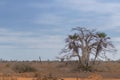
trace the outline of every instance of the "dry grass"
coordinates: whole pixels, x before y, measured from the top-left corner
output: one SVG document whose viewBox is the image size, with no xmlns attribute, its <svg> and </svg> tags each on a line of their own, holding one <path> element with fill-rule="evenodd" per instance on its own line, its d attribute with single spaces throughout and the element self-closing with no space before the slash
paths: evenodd
<svg viewBox="0 0 120 80">
<path fill-rule="evenodd" d="M 18 77 L 34 77 L 38 76 L 39 77 L 51 74 L 54 77 L 65 77 L 63 78 L 68 77 L 66 78 L 71 77 L 79 77 L 84 78 L 90 75 L 92 73 L 90 72 L 85 72 L 79 71 L 75 68 L 77 68 L 77 64 L 74 62 L 49 62 L 45 61 L 47 62 L 0 62 L 0 73 L 8 75 L 11 74 L 11 76 L 14 75 Z M 120 78 L 120 63 L 118 62 L 101 62 L 95 66 L 95 69 L 98 71 L 96 72 L 100 74 L 105 78 Z M 15 72 L 12 68 L 14 67 L 12 66 L 18 63 L 21 63 L 28 64 L 36 69 L 38 71 L 32 72 L 19 73 Z"/>
</svg>

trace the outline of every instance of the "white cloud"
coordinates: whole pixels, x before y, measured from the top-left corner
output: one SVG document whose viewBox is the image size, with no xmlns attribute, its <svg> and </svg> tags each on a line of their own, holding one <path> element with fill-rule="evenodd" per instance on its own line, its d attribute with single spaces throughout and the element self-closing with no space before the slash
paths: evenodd
<svg viewBox="0 0 120 80">
<path fill-rule="evenodd" d="M 37 16 L 37 18 L 35 18 L 34 23 L 40 24 L 51 25 L 58 25 L 62 23 L 63 18 L 57 15 L 53 14 L 45 14 Z"/>
<path fill-rule="evenodd" d="M 21 41 L 21 43 L 23 43 L 27 44 L 28 48 L 54 48 L 55 49 L 62 48 L 63 44 L 64 45 L 63 41 L 63 37 L 58 35 L 54 36 L 50 35 L 52 36 L 44 36 L 33 38 L 28 39 L 30 38 L 26 38 L 26 39 Z"/>
<path fill-rule="evenodd" d="M 113 37 L 112 40 L 114 42 L 120 42 L 120 37 Z"/>
<path fill-rule="evenodd" d="M 108 13 L 114 13 L 118 11 L 119 11 L 120 5 L 119 6 L 120 3 L 109 3 L 101 2 L 97 0 L 88 0 L 90 1 L 86 0 L 74 0 L 76 1 L 71 0 L 67 0 L 63 1 L 64 0 L 58 0 L 59 3 L 64 3 L 62 5 L 67 8 L 76 10 L 81 11 L 90 12 L 91 11 L 92 12 L 101 13 L 105 14 L 104 13 L 108 14 L 106 13 L 110 14 Z"/>
<path fill-rule="evenodd" d="M 112 40 L 112 42 L 119 51 L 120 49 L 120 37 L 112 37 L 111 42 Z"/>
<path fill-rule="evenodd" d="M 12 31 L 4 28 L 0 28 L 0 35 L 7 36 L 16 36 L 14 35 L 19 36 L 23 36 L 34 35 L 34 33 L 32 32 L 22 32 Z"/>
<path fill-rule="evenodd" d="M 86 23 L 88 22 L 93 26 L 94 26 L 100 30 L 105 30 L 119 28 L 120 24 L 119 22 L 120 18 L 120 3 L 116 2 L 112 3 L 113 2 L 107 2 L 96 0 L 56 0 L 51 3 L 32 3 L 28 5 L 36 8 L 40 8 L 44 10 L 47 8 L 50 10 L 51 10 L 51 12 L 43 13 L 45 14 L 39 14 L 41 15 L 36 17 L 38 18 L 35 18 L 34 23 L 41 24 L 53 25 L 58 26 L 56 25 L 61 25 L 61 24 L 65 26 L 66 25 L 76 25 L 74 26 L 78 25 L 76 24 L 81 25 L 77 23 L 86 22 Z M 61 9 L 61 8 L 69 12 L 73 11 L 77 12 L 77 15 L 79 12 L 81 16 L 82 15 L 85 13 L 83 12 L 87 13 L 89 13 L 85 15 L 87 16 L 84 15 L 84 16 L 82 19 L 81 17 L 75 18 L 74 19 L 66 16 L 62 17 L 64 16 L 57 15 L 57 12 L 53 12 L 52 13 L 52 8 L 56 7 Z M 93 17 L 93 18 L 90 17 L 89 19 L 89 14 L 93 14 L 94 16 Z M 76 13 L 73 13 L 74 16 Z M 104 29 L 102 28 L 100 27 L 104 27 Z M 94 17 L 95 17 L 97 18 L 94 19 Z M 64 12 L 62 13 L 61 11 L 62 15 Z M 69 15 L 68 12 L 67 15 Z M 96 14 L 98 15 L 94 15 L 94 14 Z M 82 12 L 82 14 L 80 13 Z M 90 26 L 89 24 L 88 26 Z"/>
<path fill-rule="evenodd" d="M 98 22 L 99 20 L 100 19 L 101 19 L 102 22 L 103 20 L 102 25 L 100 25 L 97 27 L 99 30 L 99 26 L 101 30 L 106 30 L 110 29 L 119 28 L 120 24 L 119 22 L 120 20 L 120 3 L 114 2 L 115 3 L 107 2 L 101 2 L 98 0 L 74 0 L 76 1 L 72 0 L 57 0 L 56 2 L 63 5 L 60 5 L 69 10 L 74 10 L 78 12 L 79 13 L 84 12 L 88 12 L 88 15 L 93 13 L 93 15 L 96 14 L 99 16 L 95 16 L 97 15 L 93 16 L 96 17 L 100 16 L 98 17 L 102 17 L 104 16 L 104 17 L 105 18 L 98 18 L 95 20 L 94 20 L 90 18 L 84 17 L 84 18 L 83 20 L 87 22 L 88 21 L 93 23 L 90 24 L 96 24 L 96 25 L 98 24 L 93 22 Z M 100 27 L 104 27 L 104 29 L 102 28 Z M 82 20 L 77 19 L 80 21 Z M 75 19 L 74 21 L 76 21 Z M 87 17 L 87 14 L 86 15 Z M 105 16 L 104 15 L 107 15 Z"/>
<path fill-rule="evenodd" d="M 58 48 L 62 48 L 62 45 L 65 45 L 61 43 L 63 43 L 64 38 L 62 37 L 64 36 L 58 35 L 43 35 L 42 37 L 42 35 L 30 37 L 32 35 L 38 35 L 38 33 L 26 32 L 18 32 L 10 31 L 6 29 L 0 29 L 1 32 L 0 33 L 1 37 L 0 35 L 0 43 L 7 43 L 5 44 L 7 45 L 1 44 L 0 47 L 1 48 L 6 48 L 4 47 L 9 48 L 56 48 L 54 49 Z M 12 44 L 7 44 L 10 43 Z M 13 44 L 15 45 L 12 45 Z"/>
</svg>

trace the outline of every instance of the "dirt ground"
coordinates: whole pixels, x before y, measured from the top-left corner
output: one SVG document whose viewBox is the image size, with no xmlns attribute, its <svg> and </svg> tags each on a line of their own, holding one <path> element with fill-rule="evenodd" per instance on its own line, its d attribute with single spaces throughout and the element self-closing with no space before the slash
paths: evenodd
<svg viewBox="0 0 120 80">
<path fill-rule="evenodd" d="M 62 76 L 61 78 L 59 77 L 48 76 L 44 77 L 33 77 L 35 78 L 31 77 L 24 77 L 12 76 L 8 76 L 4 75 L 0 76 L 0 80 L 120 80 L 120 78 L 105 78 L 101 75 L 97 73 L 90 73 L 92 74 L 88 74 L 90 75 L 85 78 L 75 77 L 63 78 Z"/>
<path fill-rule="evenodd" d="M 57 79 L 60 80 L 120 80 L 120 79 L 109 78 L 99 79 L 94 78 L 96 79 L 91 78 L 93 79 L 85 78 L 63 78 L 61 79 Z M 0 79 L 1 80 L 37 80 L 39 79 L 31 78 L 26 78 L 20 77 L 16 79 L 7 79 L 9 78 L 4 79 Z"/>
</svg>

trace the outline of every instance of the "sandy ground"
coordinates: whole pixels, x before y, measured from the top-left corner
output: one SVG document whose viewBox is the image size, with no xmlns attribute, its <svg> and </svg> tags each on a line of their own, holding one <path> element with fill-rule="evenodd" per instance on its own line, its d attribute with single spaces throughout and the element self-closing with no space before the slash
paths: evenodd
<svg viewBox="0 0 120 80">
<path fill-rule="evenodd" d="M 47 80 L 120 80 L 120 78 L 105 78 L 101 75 L 99 74 L 93 73 L 91 74 L 87 77 L 86 78 L 82 78 L 78 77 L 74 78 L 70 77 L 72 78 L 62 78 L 48 77 L 42 79 Z M 0 80 L 43 80 L 41 79 L 38 77 L 39 78 L 28 77 L 24 77 L 10 76 L 0 76 Z"/>
<path fill-rule="evenodd" d="M 102 80 L 100 79 L 89 79 L 85 78 L 81 79 L 82 78 L 62 78 L 65 80 Z M 33 80 L 33 78 L 17 78 L 17 80 Z M 104 80 L 120 80 L 120 79 L 113 79 L 110 78 L 106 79 L 101 79 Z"/>
<path fill-rule="evenodd" d="M 35 80 L 32 78 L 24 78 L 20 77 L 22 78 L 17 78 L 17 80 Z"/>
<path fill-rule="evenodd" d="M 78 77 L 74 78 L 72 77 L 70 78 L 71 77 L 67 78 L 60 78 L 58 79 L 57 77 L 57 80 L 120 80 L 120 78 L 106 78 L 104 77 L 103 79 L 103 76 L 96 74 L 93 74 L 89 75 L 89 76 L 85 78 L 79 78 L 81 77 L 76 78 Z M 25 77 L 11 76 L 7 76 L 9 77 L 4 76 L 0 76 L 0 80 L 2 80 L 42 80 L 38 78 L 38 79 L 37 78 L 29 77 Z M 43 80 L 56 80 L 54 76 L 53 78 L 48 78 Z"/>
<path fill-rule="evenodd" d="M 120 80 L 120 79 L 110 79 L 112 78 L 106 79 L 92 79 L 82 78 L 84 79 L 80 78 L 63 78 L 58 80 Z M 1 78 L 0 80 L 37 80 L 32 78 L 26 78 L 20 77 L 16 79 L 5 78 L 3 79 Z"/>
<path fill-rule="evenodd" d="M 64 78 L 64 80 L 102 80 L 100 79 L 94 79 L 82 78 Z M 120 79 L 114 79 L 108 78 L 110 79 L 101 79 L 104 80 L 120 80 Z"/>
<path fill-rule="evenodd" d="M 105 79 L 94 79 L 82 78 L 84 79 L 80 78 L 63 78 L 58 80 L 120 80 L 120 79 L 111 79 L 113 78 Z M 2 79 L 2 77 L 0 80 L 37 80 L 32 78 L 26 78 L 21 77 L 14 79 L 6 78 Z"/>
</svg>

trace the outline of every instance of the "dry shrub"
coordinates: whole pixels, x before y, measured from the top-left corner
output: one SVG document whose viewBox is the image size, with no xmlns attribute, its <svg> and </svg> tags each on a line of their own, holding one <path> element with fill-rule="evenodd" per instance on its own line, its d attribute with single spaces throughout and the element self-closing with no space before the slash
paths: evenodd
<svg viewBox="0 0 120 80">
<path fill-rule="evenodd" d="M 93 73 L 89 75 L 88 78 L 88 79 L 97 80 L 103 80 L 103 77 L 100 75 L 96 73 Z"/>
<path fill-rule="evenodd" d="M 59 78 L 52 75 L 53 74 L 50 74 L 42 76 L 37 76 L 36 79 L 34 77 L 34 80 L 60 80 Z"/>
<path fill-rule="evenodd" d="M 17 80 L 17 77 L 9 75 L 4 74 L 0 76 L 0 80 Z"/>
<path fill-rule="evenodd" d="M 23 63 L 19 63 L 12 66 L 14 67 L 12 69 L 16 72 L 20 73 L 29 72 L 35 72 L 37 70 L 35 68 L 28 64 Z"/>
</svg>

